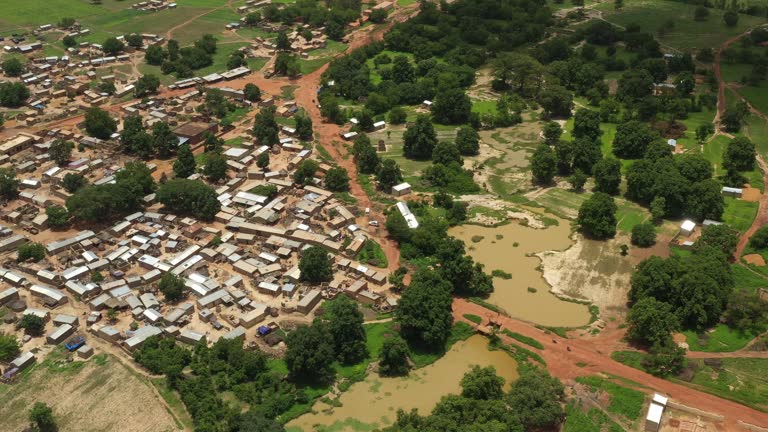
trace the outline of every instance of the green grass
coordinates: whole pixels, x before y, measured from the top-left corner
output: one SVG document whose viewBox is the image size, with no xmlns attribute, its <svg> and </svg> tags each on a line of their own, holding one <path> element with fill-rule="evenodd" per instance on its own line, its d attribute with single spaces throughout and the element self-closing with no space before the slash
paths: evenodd
<svg viewBox="0 0 768 432">
<path fill-rule="evenodd" d="M 387 268 L 388 262 L 386 255 L 379 244 L 375 240 L 367 239 L 362 248 L 355 258 L 362 263 L 368 263 L 380 268 Z"/>
<path fill-rule="evenodd" d="M 731 267 L 734 278 L 735 288 L 746 289 L 754 293 L 759 288 L 765 288 L 768 284 L 768 278 L 754 272 L 743 265 L 737 264 L 732 264 Z"/>
<path fill-rule="evenodd" d="M 480 298 L 476 297 L 472 297 L 468 299 L 471 302 L 481 306 L 494 312 L 501 313 L 503 313 L 503 310 L 495 305 L 492 304 Z"/>
<path fill-rule="evenodd" d="M 739 63 L 729 63 L 721 62 L 721 73 L 724 80 L 728 82 L 735 83 L 740 82 L 743 77 L 749 77 L 752 70 L 752 66 L 747 64 Z"/>
<path fill-rule="evenodd" d="M 402 7 L 406 7 L 416 3 L 418 1 L 416 0 L 397 0 L 397 2 L 398 6 Z"/>
<path fill-rule="evenodd" d="M 236 51 L 241 47 L 249 45 L 243 42 L 236 42 L 238 43 L 219 44 L 216 52 L 213 56 L 213 65 L 195 71 L 195 76 L 202 77 L 210 74 L 223 72 L 227 70 L 227 62 L 231 53 Z"/>
<path fill-rule="evenodd" d="M 610 402 L 607 408 L 608 412 L 623 416 L 632 422 L 639 419 L 642 414 L 645 397 L 643 393 L 637 390 L 622 386 L 617 384 L 612 381 L 595 376 L 575 378 L 577 382 L 590 386 L 593 391 L 600 390 L 604 391 L 610 395 Z"/>
<path fill-rule="evenodd" d="M 566 414 L 565 421 L 561 430 L 563 432 L 592 432 L 596 431 L 619 432 L 625 431 L 624 429 L 611 420 L 606 414 L 597 408 L 591 407 L 585 411 L 572 403 L 566 406 Z"/>
<path fill-rule="evenodd" d="M 693 331 L 684 331 L 690 351 L 717 352 L 731 352 L 739 350 L 755 337 L 750 333 L 744 333 L 729 327 L 724 324 L 718 324 L 712 332 L 707 331 L 700 335 Z"/>
<path fill-rule="evenodd" d="M 641 370 L 645 370 L 642 363 L 646 356 L 646 354 L 641 352 L 631 351 L 616 351 L 611 354 L 611 358 L 614 360 L 631 367 Z"/>
<path fill-rule="evenodd" d="M 533 338 L 511 331 L 507 329 L 503 329 L 502 333 L 518 341 L 540 350 L 544 350 L 544 346 L 540 342 Z"/>
<path fill-rule="evenodd" d="M 472 101 L 472 111 L 481 114 L 485 114 L 487 113 L 496 114 L 497 110 L 495 101 Z"/>
<path fill-rule="evenodd" d="M 722 157 L 727 144 L 732 140 L 722 135 L 718 135 L 708 142 L 704 144 L 703 149 L 702 156 L 712 163 L 715 170 L 715 176 L 725 175 L 725 171 L 722 167 L 723 159 Z"/>
<path fill-rule="evenodd" d="M 482 317 L 472 314 L 464 314 L 463 317 L 468 320 L 476 324 L 478 324 L 482 323 Z"/>
<path fill-rule="evenodd" d="M 727 27 L 723 22 L 722 18 L 724 11 L 716 9 L 709 9 L 710 15 L 706 21 L 700 22 L 694 21 L 693 17 L 695 6 L 671 1 L 645 0 L 627 0 L 622 10 L 616 11 L 612 2 L 605 2 L 597 5 L 596 9 L 601 10 L 605 19 L 613 23 L 624 26 L 634 23 L 638 24 L 642 30 L 653 33 L 660 43 L 677 49 L 711 47 L 716 47 L 729 38 L 743 33 L 747 28 L 762 24 L 765 19 L 741 14 L 737 25 L 733 27 Z M 661 25 L 669 20 L 675 23 L 674 28 L 668 29 L 664 35 L 659 35 L 657 31 Z"/>
<path fill-rule="evenodd" d="M 191 417 L 177 392 L 168 386 L 167 379 L 163 378 L 150 378 L 149 380 L 157 390 L 160 395 L 172 410 L 172 414 L 177 423 L 181 423 L 180 428 L 193 429 L 193 422 Z"/>
<path fill-rule="evenodd" d="M 734 229 L 740 232 L 746 231 L 751 225 L 757 213 L 759 204 L 756 202 L 751 202 L 745 201 L 731 197 L 724 197 L 725 203 L 725 210 L 723 216 L 723 221 Z"/>
<path fill-rule="evenodd" d="M 768 113 L 768 83 L 762 82 L 760 87 L 746 86 L 738 88 L 737 92 L 741 94 L 750 104 L 763 113 Z"/>
<path fill-rule="evenodd" d="M 751 114 L 747 119 L 746 124 L 742 129 L 742 133 L 749 137 L 755 144 L 759 153 L 766 159 L 768 159 L 768 123 L 762 118 Z M 751 186 L 755 187 L 757 186 L 753 185 Z"/>
<path fill-rule="evenodd" d="M 300 59 L 298 60 L 301 73 L 304 74 L 309 74 L 315 71 L 324 65 L 330 62 L 331 58 L 327 57 L 328 58 L 310 59 Z"/>
<path fill-rule="evenodd" d="M 768 379 L 764 373 L 768 365 L 768 359 L 732 358 L 723 358 L 721 367 L 705 365 L 702 360 L 690 360 L 697 368 L 691 383 L 693 387 L 721 397 L 735 401 L 768 413 Z"/>
<path fill-rule="evenodd" d="M 230 112 L 220 120 L 222 121 L 220 122 L 232 124 L 241 120 L 246 117 L 250 110 L 250 108 L 246 107 L 240 107 Z M 242 144 L 242 137 L 240 142 Z"/>
</svg>

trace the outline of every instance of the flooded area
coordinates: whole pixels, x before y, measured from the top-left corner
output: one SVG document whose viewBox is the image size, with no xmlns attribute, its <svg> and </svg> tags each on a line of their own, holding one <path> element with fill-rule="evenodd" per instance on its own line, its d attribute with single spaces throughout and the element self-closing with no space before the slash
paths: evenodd
<svg viewBox="0 0 768 432">
<path fill-rule="evenodd" d="M 544 280 L 541 270 L 541 260 L 533 254 L 551 250 L 562 251 L 568 249 L 572 244 L 569 223 L 565 220 L 559 220 L 559 224 L 542 229 L 531 228 L 515 222 L 497 227 L 486 227 L 474 225 L 462 225 L 450 229 L 449 234 L 464 241 L 468 252 L 475 260 L 485 265 L 485 271 L 489 273 L 500 270 L 511 275 L 511 278 L 494 277 L 495 292 L 487 300 L 506 311 L 510 316 L 547 326 L 577 327 L 589 323 L 590 316 L 587 306 L 561 300 L 551 293 L 549 284 Z"/>
<path fill-rule="evenodd" d="M 473 365 L 487 366 L 491 365 L 495 367 L 498 375 L 506 379 L 505 390 L 509 389 L 510 383 L 517 378 L 517 362 L 503 351 L 489 351 L 487 338 L 477 335 L 463 341 L 456 343 L 446 355 L 434 363 L 430 365 L 412 372 L 408 377 L 384 378 L 374 373 L 369 374 L 364 381 L 353 384 L 340 398 L 341 406 L 333 408 L 331 412 L 324 412 L 331 407 L 319 401 L 313 408 L 317 413 L 304 415 L 286 425 L 289 432 L 309 432 L 314 430 L 315 425 L 332 426 L 329 430 L 340 432 L 368 431 L 393 424 L 398 409 L 409 411 L 415 408 L 423 415 L 428 414 L 443 395 L 460 393 L 460 381 L 464 374 Z"/>
</svg>

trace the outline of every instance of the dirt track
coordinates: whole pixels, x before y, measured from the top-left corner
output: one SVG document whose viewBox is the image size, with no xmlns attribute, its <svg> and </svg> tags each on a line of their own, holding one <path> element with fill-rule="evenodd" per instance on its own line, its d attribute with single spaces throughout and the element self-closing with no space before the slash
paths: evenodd
<svg viewBox="0 0 768 432">
<path fill-rule="evenodd" d="M 614 375 L 630 380 L 664 394 L 677 402 L 709 412 L 723 415 L 725 430 L 742 430 L 737 425 L 738 420 L 768 428 L 768 414 L 753 409 L 691 388 L 658 378 L 612 360 L 609 356 L 612 348 L 623 349 L 622 343 L 616 339 L 624 332 L 620 330 L 610 331 L 593 339 L 565 339 L 553 334 L 547 334 L 530 324 L 494 313 L 480 306 L 461 299 L 455 299 L 453 303 L 453 311 L 455 319 L 475 325 L 463 317 L 464 313 L 483 317 L 482 325 L 486 325 L 491 317 L 504 328 L 538 340 L 545 347 L 542 351 L 531 347 L 527 348 L 538 352 L 544 359 L 551 374 L 564 380 L 591 374 L 605 374 Z M 507 342 L 515 342 L 502 334 L 498 335 Z M 566 347 L 571 347 L 571 352 L 567 351 Z"/>
</svg>

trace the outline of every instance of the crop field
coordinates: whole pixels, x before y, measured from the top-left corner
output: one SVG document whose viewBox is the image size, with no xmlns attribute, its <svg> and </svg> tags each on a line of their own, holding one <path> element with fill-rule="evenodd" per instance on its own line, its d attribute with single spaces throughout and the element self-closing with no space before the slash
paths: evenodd
<svg viewBox="0 0 768 432">
<path fill-rule="evenodd" d="M 717 352 L 729 352 L 736 351 L 744 347 L 755 336 L 748 332 L 740 332 L 729 327 L 723 324 L 719 324 L 710 332 L 708 331 L 702 334 L 698 334 L 693 331 L 685 331 L 686 339 L 690 351 Z"/>
<path fill-rule="evenodd" d="M 181 429 L 181 423 L 164 407 L 146 379 L 137 375 L 113 357 L 106 354 L 100 354 L 87 361 L 66 362 L 64 348 L 57 348 L 46 359 L 38 359 L 39 363 L 23 373 L 20 379 L 14 384 L 0 386 L 0 416 L 3 420 L 2 430 L 21 430 L 28 425 L 28 411 L 33 402 L 45 402 L 53 409 L 60 431 L 98 431 L 111 430 L 132 431 L 173 431 Z"/>
<path fill-rule="evenodd" d="M 625 0 L 623 9 L 615 11 L 613 2 L 605 2 L 598 5 L 594 8 L 601 11 L 605 19 L 622 27 L 634 23 L 639 25 L 643 31 L 651 32 L 664 45 L 679 49 L 707 47 L 716 47 L 729 38 L 741 34 L 749 28 L 764 23 L 763 19 L 743 14 L 739 16 L 738 24 L 733 27 L 727 27 L 722 20 L 723 10 L 709 9 L 710 14 L 707 20 L 698 22 L 693 19 L 695 6 L 671 1 L 649 0 Z M 667 27 L 663 36 L 657 32 L 659 28 L 667 23 L 674 23 L 671 27 Z"/>
<path fill-rule="evenodd" d="M 691 382 L 695 388 L 744 404 L 763 411 L 768 411 L 768 379 L 765 374 L 765 369 L 768 365 L 768 360 L 764 359 L 736 358 L 726 358 L 707 366 L 702 360 L 692 361 L 695 368 L 695 373 Z"/>
<path fill-rule="evenodd" d="M 752 223 L 757 213 L 759 203 L 740 200 L 730 197 L 725 197 L 725 211 L 723 217 L 724 222 L 734 229 L 740 232 L 746 231 Z"/>
</svg>

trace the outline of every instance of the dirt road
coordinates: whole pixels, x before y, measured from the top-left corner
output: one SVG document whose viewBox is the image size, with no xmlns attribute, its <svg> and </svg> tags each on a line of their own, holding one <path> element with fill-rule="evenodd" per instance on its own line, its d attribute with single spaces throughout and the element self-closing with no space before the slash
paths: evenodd
<svg viewBox="0 0 768 432">
<path fill-rule="evenodd" d="M 753 409 L 727 400 L 658 378 L 610 359 L 610 344 L 604 344 L 600 337 L 592 339 L 565 339 L 553 334 L 547 334 L 530 324 L 501 315 L 462 299 L 455 299 L 453 303 L 454 319 L 473 324 L 463 317 L 464 314 L 473 314 L 483 318 L 482 325 L 487 325 L 490 318 L 501 323 L 502 327 L 511 331 L 536 339 L 544 346 L 543 350 L 527 347 L 538 352 L 544 359 L 552 375 L 564 380 L 591 374 L 602 374 L 615 375 L 635 382 L 670 397 L 676 402 L 723 416 L 726 430 L 741 430 L 737 425 L 738 420 L 763 427 L 768 427 L 768 414 Z M 500 338 L 508 342 L 515 342 L 501 333 Z M 648 391 L 640 387 L 639 390 Z"/>
</svg>

